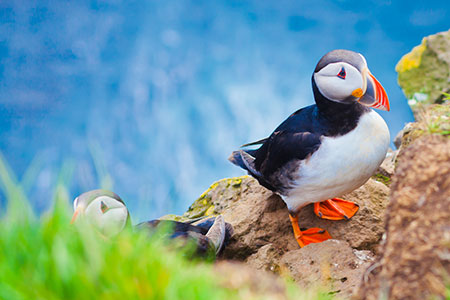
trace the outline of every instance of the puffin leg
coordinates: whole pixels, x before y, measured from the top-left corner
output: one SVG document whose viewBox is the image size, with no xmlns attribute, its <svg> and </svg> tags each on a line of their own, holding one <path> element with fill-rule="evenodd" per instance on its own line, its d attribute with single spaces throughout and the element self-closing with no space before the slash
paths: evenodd
<svg viewBox="0 0 450 300">
<path fill-rule="evenodd" d="M 299 227 L 298 220 L 298 215 L 292 216 L 290 213 L 289 215 L 292 225 L 295 238 L 301 248 L 311 243 L 318 243 L 322 242 L 331 238 L 330 234 L 326 230 L 319 228 L 310 228 L 306 230 L 302 231 Z"/>
<path fill-rule="evenodd" d="M 345 219 L 347 220 L 351 218 L 359 209 L 359 205 L 353 202 L 348 201 L 338 198 L 331 199 L 316 203 L 314 203 L 314 213 L 318 216 L 323 219 L 334 220 L 341 220 Z"/>
</svg>

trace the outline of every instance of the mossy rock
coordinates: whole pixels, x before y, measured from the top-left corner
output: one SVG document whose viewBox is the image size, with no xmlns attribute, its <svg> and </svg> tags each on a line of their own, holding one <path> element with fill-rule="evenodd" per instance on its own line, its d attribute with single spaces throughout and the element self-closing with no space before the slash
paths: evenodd
<svg viewBox="0 0 450 300">
<path fill-rule="evenodd" d="M 376 173 L 376 174 L 372 176 L 372 178 L 379 182 L 380 182 L 386 185 L 386 186 L 390 186 L 391 182 L 391 177 L 389 176 L 387 176 L 381 173 Z"/>
<path fill-rule="evenodd" d="M 249 177 L 247 176 L 242 176 L 240 177 L 228 178 L 220 180 L 214 183 L 190 206 L 188 210 L 183 216 L 190 219 L 213 215 L 218 213 L 215 207 L 213 202 L 211 201 L 212 197 L 218 193 L 222 193 L 224 197 L 228 197 L 224 193 L 234 193 L 236 189 L 240 189 L 242 184 L 242 180 Z"/>
<path fill-rule="evenodd" d="M 426 135 L 439 135 L 447 137 L 450 137 L 450 104 L 446 104 L 440 105 L 435 104 L 429 106 L 425 109 L 420 109 L 417 113 L 417 122 L 407 124 L 403 130 L 403 135 L 402 139 L 401 148 L 404 148 L 420 137 Z"/>
<path fill-rule="evenodd" d="M 426 37 L 422 41 L 421 45 L 414 47 L 412 51 L 401 58 L 396 67 L 398 74 L 398 82 L 407 98 L 409 103 L 415 114 L 419 111 L 420 107 L 430 104 L 441 104 L 447 101 L 444 93 L 450 93 L 450 30 Z"/>
<path fill-rule="evenodd" d="M 182 222 L 187 222 L 192 221 L 191 219 L 183 216 L 179 216 L 174 214 L 167 214 L 169 215 L 165 215 L 159 218 L 161 220 L 168 220 Z"/>
</svg>

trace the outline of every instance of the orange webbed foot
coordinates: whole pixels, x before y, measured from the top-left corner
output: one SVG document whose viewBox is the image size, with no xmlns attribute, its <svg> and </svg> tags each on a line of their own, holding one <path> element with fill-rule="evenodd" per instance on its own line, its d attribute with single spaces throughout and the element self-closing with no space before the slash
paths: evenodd
<svg viewBox="0 0 450 300">
<path fill-rule="evenodd" d="M 334 220 L 343 220 L 343 219 L 347 220 L 351 218 L 359 209 L 359 205 L 353 202 L 344 200 L 339 198 L 334 198 L 322 202 L 314 203 L 314 213 L 318 216 L 323 219 Z"/>
<path fill-rule="evenodd" d="M 332 238 L 329 233 L 325 230 L 320 228 L 310 228 L 302 231 L 299 227 L 298 220 L 299 219 L 295 216 L 294 218 L 291 214 L 290 219 L 293 227 L 294 235 L 298 243 L 301 248 L 311 243 L 319 243 Z"/>
</svg>

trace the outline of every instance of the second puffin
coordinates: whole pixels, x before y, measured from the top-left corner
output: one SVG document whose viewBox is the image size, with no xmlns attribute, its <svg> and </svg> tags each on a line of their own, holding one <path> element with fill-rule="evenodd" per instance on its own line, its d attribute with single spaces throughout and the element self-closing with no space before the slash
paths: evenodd
<svg viewBox="0 0 450 300">
<path fill-rule="evenodd" d="M 319 217 L 334 220 L 349 219 L 358 211 L 358 204 L 336 198 L 361 186 L 371 177 L 385 157 L 390 139 L 388 127 L 382 118 L 369 107 L 385 110 L 389 110 L 389 103 L 385 90 L 369 71 L 365 58 L 361 54 L 347 50 L 334 50 L 322 57 L 315 68 L 312 78 L 312 86 L 316 104 L 301 109 L 294 113 L 275 129 L 269 137 L 257 142 L 246 144 L 241 147 L 263 144 L 260 148 L 255 150 L 239 150 L 232 153 L 229 160 L 244 169 L 262 185 L 280 195 L 287 205 L 295 237 L 300 247 L 313 243 L 321 242 L 331 238 L 327 231 L 319 228 L 300 229 L 297 216 L 301 208 L 314 202 L 314 211 Z"/>
</svg>

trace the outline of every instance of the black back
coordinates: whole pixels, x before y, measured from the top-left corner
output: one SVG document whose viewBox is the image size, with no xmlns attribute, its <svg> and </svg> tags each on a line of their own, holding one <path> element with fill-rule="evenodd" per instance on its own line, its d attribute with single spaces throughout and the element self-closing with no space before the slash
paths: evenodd
<svg viewBox="0 0 450 300">
<path fill-rule="evenodd" d="M 208 226 L 198 226 L 192 225 L 188 223 L 181 222 L 169 220 L 152 220 L 150 221 L 143 222 L 135 226 L 139 229 L 142 228 L 156 228 L 166 226 L 172 233 L 189 232 L 195 232 L 204 235 L 207 233 L 212 224 Z"/>
<path fill-rule="evenodd" d="M 211 217 L 197 224 L 193 225 L 189 223 L 170 220 L 153 220 L 140 223 L 136 225 L 136 229 L 150 229 L 151 234 L 155 228 L 165 227 L 169 229 L 167 238 L 174 239 L 179 238 L 185 240 L 187 243 L 192 242 L 196 244 L 195 254 L 201 257 L 208 256 L 212 253 L 216 254 L 213 244 L 206 235 L 214 223 L 216 217 Z M 225 223 L 225 229 L 226 227 L 224 243 L 221 250 L 227 245 L 233 233 L 233 229 L 230 223 Z"/>
<path fill-rule="evenodd" d="M 301 109 L 295 112 L 276 128 L 274 132 L 267 138 L 259 149 L 245 151 L 255 158 L 250 169 L 245 165 L 237 152 L 233 152 L 230 161 L 248 170 L 250 174 L 258 180 L 260 184 L 273 191 L 283 194 L 291 187 L 298 173 L 299 161 L 306 159 L 314 153 L 320 147 L 323 137 L 334 137 L 346 134 L 355 128 L 361 115 L 371 110 L 356 102 L 343 104 L 329 100 L 320 93 L 313 79 L 312 83 L 316 104 Z"/>
</svg>

